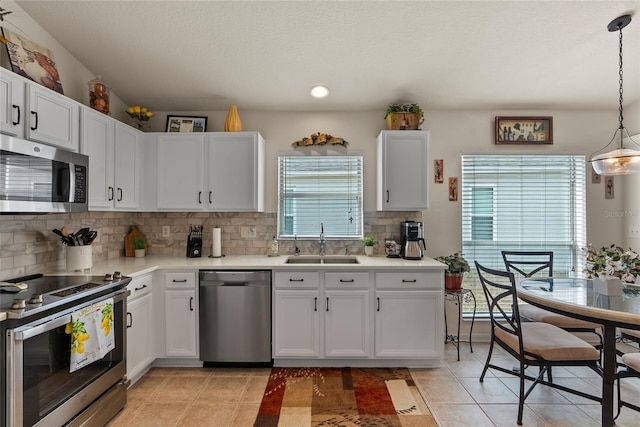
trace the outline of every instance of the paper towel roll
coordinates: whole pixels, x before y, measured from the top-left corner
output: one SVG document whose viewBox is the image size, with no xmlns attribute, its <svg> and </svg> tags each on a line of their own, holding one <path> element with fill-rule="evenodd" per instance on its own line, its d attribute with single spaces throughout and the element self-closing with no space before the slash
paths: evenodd
<svg viewBox="0 0 640 427">
<path fill-rule="evenodd" d="M 215 257 L 221 257 L 221 228 L 212 228 L 212 256 Z"/>
</svg>

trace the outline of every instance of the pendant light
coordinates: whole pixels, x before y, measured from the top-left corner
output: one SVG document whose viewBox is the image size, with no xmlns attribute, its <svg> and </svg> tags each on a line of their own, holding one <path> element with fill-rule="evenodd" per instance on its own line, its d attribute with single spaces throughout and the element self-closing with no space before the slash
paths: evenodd
<svg viewBox="0 0 640 427">
<path fill-rule="evenodd" d="M 633 140 L 626 129 L 623 125 L 623 68 L 622 29 L 628 25 L 631 21 L 631 15 L 625 15 L 612 20 L 607 27 L 610 32 L 619 31 L 619 126 L 610 142 L 604 147 L 590 156 L 590 161 L 595 172 L 600 175 L 623 175 L 636 173 L 640 173 L 640 151 L 624 147 L 623 143 L 625 138 L 640 148 L 640 144 Z M 618 141 L 618 148 L 611 151 L 604 152 L 614 141 Z"/>
</svg>

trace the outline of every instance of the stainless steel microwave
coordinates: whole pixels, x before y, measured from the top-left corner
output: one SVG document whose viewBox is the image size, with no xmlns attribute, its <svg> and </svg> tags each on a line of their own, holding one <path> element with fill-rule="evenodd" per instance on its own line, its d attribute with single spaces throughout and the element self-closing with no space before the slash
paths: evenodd
<svg viewBox="0 0 640 427">
<path fill-rule="evenodd" d="M 83 212 L 88 211 L 88 156 L 46 145 L 4 135 L 0 135 L 0 213 L 5 214 L 30 213 Z"/>
</svg>

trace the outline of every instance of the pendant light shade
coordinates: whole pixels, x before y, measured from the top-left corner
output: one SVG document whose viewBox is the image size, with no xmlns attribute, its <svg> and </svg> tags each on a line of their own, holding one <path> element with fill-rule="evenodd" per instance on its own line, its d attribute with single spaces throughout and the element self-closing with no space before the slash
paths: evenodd
<svg viewBox="0 0 640 427">
<path fill-rule="evenodd" d="M 610 142 L 604 147 L 590 156 L 590 161 L 595 172 L 600 175 L 623 175 L 640 173 L 640 151 L 637 149 L 623 147 L 625 140 L 634 145 L 640 148 L 640 144 L 632 139 L 623 124 L 623 92 L 622 29 L 628 25 L 631 21 L 631 15 L 625 15 L 613 20 L 607 27 L 610 32 L 619 31 L 619 126 Z M 613 142 L 617 142 L 617 148 L 610 151 L 606 151 Z"/>
</svg>

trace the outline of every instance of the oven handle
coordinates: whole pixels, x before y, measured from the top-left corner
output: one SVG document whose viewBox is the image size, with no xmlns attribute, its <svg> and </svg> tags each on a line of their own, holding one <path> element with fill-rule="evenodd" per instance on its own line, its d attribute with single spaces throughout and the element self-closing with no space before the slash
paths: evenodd
<svg viewBox="0 0 640 427">
<path fill-rule="evenodd" d="M 71 322 L 71 313 L 58 317 L 59 313 L 39 320 L 37 326 L 32 326 L 26 325 L 15 330 L 13 336 L 15 341 L 23 341 L 69 323 Z M 90 302 L 90 303 L 73 310 L 74 311 L 79 309 L 104 300 L 113 297 L 114 303 L 121 301 L 126 298 L 130 292 L 125 289 L 117 293 L 111 294 L 98 300 Z"/>
</svg>

